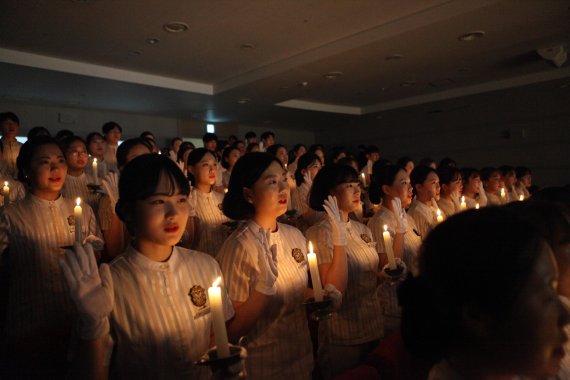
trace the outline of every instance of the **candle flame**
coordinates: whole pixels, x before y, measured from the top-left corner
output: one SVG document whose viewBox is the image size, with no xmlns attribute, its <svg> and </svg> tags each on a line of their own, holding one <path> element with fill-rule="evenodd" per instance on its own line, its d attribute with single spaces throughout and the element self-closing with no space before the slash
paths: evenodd
<svg viewBox="0 0 570 380">
<path fill-rule="evenodd" d="M 476 203 L 475 208 L 475 209 L 479 209 L 480 207 L 479 203 Z"/>
<path fill-rule="evenodd" d="M 519 198 L 520 201 L 523 201 L 524 199 L 524 195 L 520 195 Z"/>
<path fill-rule="evenodd" d="M 228 188 L 224 188 L 224 193 L 228 193 Z"/>
<path fill-rule="evenodd" d="M 442 215 L 440 209 L 437 209 L 436 213 L 438 217 L 441 217 Z"/>
<path fill-rule="evenodd" d="M 219 278 L 218 276 L 214 282 L 213 281 L 212 287 L 218 287 L 222 279 L 220 275 Z"/>
<path fill-rule="evenodd" d="M 464 203 L 465 201 L 465 196 L 462 196 L 461 198 L 461 202 Z"/>
<path fill-rule="evenodd" d="M 4 186 L 8 186 L 9 182 L 8 184 L 8 181 L 5 181 L 4 184 Z"/>
<path fill-rule="evenodd" d="M 313 246 L 311 241 L 309 241 L 309 253 L 313 253 Z"/>
<path fill-rule="evenodd" d="M 501 196 L 505 196 L 505 188 L 501 188 Z"/>
<path fill-rule="evenodd" d="M 383 226 L 385 232 L 387 232 L 388 226 L 386 225 Z"/>
<path fill-rule="evenodd" d="M 364 181 L 365 178 L 365 174 L 363 173 L 361 173 L 361 176 Z"/>
<path fill-rule="evenodd" d="M 79 206 L 80 206 L 81 202 L 81 198 L 79 197 L 77 198 L 76 199 L 76 205 Z"/>
<path fill-rule="evenodd" d="M 96 164 L 97 164 L 97 158 L 94 158 L 93 163 Z"/>
</svg>

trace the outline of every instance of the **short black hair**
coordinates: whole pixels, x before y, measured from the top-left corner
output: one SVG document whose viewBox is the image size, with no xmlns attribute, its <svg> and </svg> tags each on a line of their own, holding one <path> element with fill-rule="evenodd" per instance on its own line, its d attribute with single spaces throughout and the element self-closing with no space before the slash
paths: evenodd
<svg viewBox="0 0 570 380">
<path fill-rule="evenodd" d="M 152 132 L 148 131 L 145 131 L 140 134 L 141 139 L 142 138 L 150 138 L 154 140 L 155 138 L 154 134 Z"/>
<path fill-rule="evenodd" d="M 184 154 L 187 150 L 191 150 L 195 149 L 195 147 L 193 143 L 189 142 L 183 142 L 180 146 L 177 156 L 177 161 L 183 161 L 183 158 Z"/>
<path fill-rule="evenodd" d="M 462 176 L 463 182 L 465 185 L 469 180 L 471 178 L 475 178 L 479 177 L 480 179 L 480 174 L 479 170 L 470 167 L 466 167 L 461 169 Z"/>
<path fill-rule="evenodd" d="M 335 164 L 324 166 L 318 173 L 314 179 L 309 198 L 309 204 L 312 209 L 319 211 L 324 211 L 323 204 L 326 198 L 330 195 L 332 190 L 339 184 L 355 182 L 359 183 L 359 176 L 356 170 L 350 166 Z"/>
<path fill-rule="evenodd" d="M 234 150 L 236 150 L 241 153 L 241 152 L 238 147 L 234 144 L 227 147 L 223 150 L 221 161 L 221 164 L 224 169 L 228 169 L 229 167 L 229 165 L 226 160 L 228 159 L 230 153 Z"/>
<path fill-rule="evenodd" d="M 262 152 L 252 152 L 240 158 L 237 162 L 232 171 L 227 192 L 222 203 L 222 209 L 225 215 L 234 220 L 243 220 L 252 218 L 255 214 L 255 210 L 253 205 L 247 201 L 244 195 L 244 188 L 252 188 L 257 181 L 269 166 L 275 161 L 282 167 L 281 162 L 275 157 L 269 154 Z"/>
<path fill-rule="evenodd" d="M 414 195 L 417 195 L 416 185 L 423 184 L 426 180 L 428 175 L 433 172 L 433 173 L 437 174 L 437 171 L 429 166 L 423 165 L 419 165 L 414 168 L 410 175 L 410 179 L 413 189 Z"/>
<path fill-rule="evenodd" d="M 396 165 L 404 169 L 408 162 L 410 162 L 414 163 L 412 157 L 408 156 L 405 156 L 401 157 L 397 160 Z"/>
<path fill-rule="evenodd" d="M 97 132 L 92 132 L 88 134 L 86 140 L 87 144 L 90 144 L 92 140 L 96 137 L 101 137 L 99 138 L 104 139 L 104 136 L 101 134 Z"/>
<path fill-rule="evenodd" d="M 461 177 L 461 172 L 458 168 L 451 166 L 442 166 L 440 165 L 437 170 L 437 172 L 439 179 L 441 185 L 446 184 L 447 186 L 451 182 L 456 180 Z"/>
<path fill-rule="evenodd" d="M 531 170 L 527 167 L 521 166 L 519 166 L 515 168 L 515 170 L 516 176 L 519 180 L 526 175 L 530 175 L 532 174 Z"/>
<path fill-rule="evenodd" d="M 15 113 L 11 112 L 2 112 L 4 113 L 0 113 L 0 124 L 4 123 L 7 120 L 11 120 L 17 124 L 19 125 L 20 123 L 20 121 L 18 117 Z"/>
<path fill-rule="evenodd" d="M 61 130 L 60 130 L 56 133 L 55 138 L 56 139 L 60 141 L 62 141 L 69 137 L 74 136 L 74 132 L 68 129 L 63 129 Z"/>
<path fill-rule="evenodd" d="M 440 162 L 439 167 L 449 166 L 453 167 L 457 167 L 457 164 L 455 160 L 449 157 L 444 157 Z"/>
<path fill-rule="evenodd" d="M 29 170 L 31 163 L 32 158 L 38 148 L 45 145 L 55 145 L 61 150 L 62 154 L 64 153 L 59 142 L 52 137 L 48 136 L 38 136 L 38 137 L 28 140 L 22 146 L 18 155 L 16 163 L 18 171 L 18 181 L 29 184 L 29 178 L 27 178 L 25 172 Z"/>
<path fill-rule="evenodd" d="M 105 135 L 115 128 L 115 127 L 119 129 L 119 130 L 122 134 L 122 129 L 120 125 L 117 123 L 113 121 L 109 121 L 102 126 L 102 133 Z"/>
<path fill-rule="evenodd" d="M 256 133 L 252 131 L 250 131 L 245 134 L 245 139 L 247 139 L 257 137 Z"/>
<path fill-rule="evenodd" d="M 214 161 L 216 158 L 213 152 L 205 148 L 197 148 L 192 151 L 189 155 L 187 159 L 186 165 L 189 166 L 193 166 L 197 164 L 206 154 L 210 154 L 214 157 Z M 192 173 L 188 173 L 188 178 L 193 185 L 196 185 L 195 180 L 195 179 Z"/>
<path fill-rule="evenodd" d="M 397 165 L 391 165 L 376 166 L 375 164 L 373 171 L 372 180 L 369 189 L 369 197 L 371 202 L 379 205 L 384 196 L 382 186 L 386 185 L 388 186 L 392 186 L 396 178 L 397 174 L 401 171 L 405 171 L 403 167 Z"/>
<path fill-rule="evenodd" d="M 175 137 L 171 139 L 170 143 L 171 147 L 176 141 L 180 141 L 183 142 L 182 138 L 178 137 Z"/>
<path fill-rule="evenodd" d="M 274 156 L 278 155 L 277 154 L 277 151 L 281 148 L 287 149 L 284 145 L 280 144 L 273 144 L 267 148 L 266 152 Z"/>
<path fill-rule="evenodd" d="M 85 140 L 79 136 L 68 136 L 68 137 L 62 140 L 60 144 L 61 148 L 65 155 L 68 149 L 69 151 L 70 146 L 73 142 L 78 141 L 82 143 L 87 147 L 87 144 Z"/>
<path fill-rule="evenodd" d="M 302 170 L 307 169 L 315 160 L 322 164 L 319 157 L 315 153 L 309 152 L 304 154 L 298 159 L 296 171 L 295 171 L 294 175 L 297 186 L 299 186 L 303 183 L 304 177 Z"/>
<path fill-rule="evenodd" d="M 116 214 L 125 224 L 132 235 L 134 231 L 133 224 L 133 217 L 137 201 L 146 199 L 155 193 L 160 181 L 161 175 L 165 175 L 169 182 L 169 195 L 174 195 L 178 189 L 181 195 L 189 195 L 190 191 L 189 184 L 179 167 L 171 160 L 167 157 L 155 154 L 146 154 L 135 158 L 124 167 L 119 180 L 119 197 L 116 207 Z"/>
<path fill-rule="evenodd" d="M 152 151 L 152 147 L 149 143 L 147 139 L 139 138 L 131 138 L 133 139 L 128 139 L 123 142 L 117 149 L 116 155 L 117 161 L 117 166 L 121 171 L 127 163 L 127 156 L 130 150 L 134 147 L 138 145 L 144 146 L 148 148 L 150 154 Z"/>
<path fill-rule="evenodd" d="M 205 143 L 216 140 L 215 141 L 217 142 L 218 140 L 218 138 L 216 134 L 212 133 L 207 133 L 203 135 L 202 140 Z"/>
<path fill-rule="evenodd" d="M 271 137 L 275 138 L 275 134 L 274 133 L 270 131 L 265 131 L 267 132 L 262 133 L 261 138 L 261 140 L 264 140 L 270 137 Z"/>
<path fill-rule="evenodd" d="M 480 173 L 480 177 L 482 181 L 487 181 L 492 176 L 496 173 L 500 175 L 501 173 L 499 169 L 494 167 L 485 167 L 481 169 Z"/>
<path fill-rule="evenodd" d="M 28 139 L 34 138 L 40 136 L 51 136 L 51 134 L 47 128 L 43 126 L 35 126 L 28 131 L 27 136 Z"/>
</svg>

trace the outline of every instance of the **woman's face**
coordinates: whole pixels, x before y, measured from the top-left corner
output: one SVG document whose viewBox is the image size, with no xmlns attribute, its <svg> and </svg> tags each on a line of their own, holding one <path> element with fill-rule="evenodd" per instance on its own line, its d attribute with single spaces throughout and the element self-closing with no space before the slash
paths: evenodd
<svg viewBox="0 0 570 380">
<path fill-rule="evenodd" d="M 118 127 L 115 127 L 109 131 L 105 136 L 105 140 L 111 145 L 116 146 L 123 135 Z"/>
<path fill-rule="evenodd" d="M 501 178 L 499 172 L 494 172 L 485 182 L 485 190 L 488 192 L 492 193 L 496 193 L 498 192 L 500 188 L 502 183 Z"/>
<path fill-rule="evenodd" d="M 305 146 L 300 146 L 294 154 L 296 158 L 298 158 L 305 154 L 306 152 L 307 151 Z"/>
<path fill-rule="evenodd" d="M 65 158 L 60 148 L 54 144 L 49 144 L 38 147 L 33 156 L 30 163 L 29 172 L 25 174 L 30 178 L 32 193 L 43 199 L 51 199 L 59 194 L 63 186 L 67 173 L 67 166 Z"/>
<path fill-rule="evenodd" d="M 412 199 L 412 188 L 409 176 L 405 170 L 399 170 L 396 176 L 392 185 L 387 187 L 386 191 L 389 196 L 393 198 L 399 198 L 401 201 L 402 207 L 407 208 L 411 205 Z"/>
<path fill-rule="evenodd" d="M 511 367 L 514 373 L 535 378 L 542 378 L 548 376 L 554 376 L 559 372 L 561 360 L 564 356 L 563 344 L 568 340 L 563 327 L 570 322 L 568 312 L 560 302 L 556 289 L 558 276 L 555 262 L 550 248 L 543 242 L 530 277 L 518 298 L 515 301 L 510 313 L 506 315 L 504 320 L 498 322 L 493 329 L 499 342 L 490 342 L 490 346 L 501 351 L 496 354 L 507 365 Z"/>
<path fill-rule="evenodd" d="M 412 172 L 415 166 L 413 161 L 408 161 L 405 166 L 404 168 L 408 176 L 409 176 L 411 172 Z"/>
<path fill-rule="evenodd" d="M 468 178 L 464 187 L 464 192 L 472 193 L 476 193 L 479 192 L 479 188 L 481 183 L 481 180 L 479 175 L 473 176 L 475 175 L 473 175 Z"/>
<path fill-rule="evenodd" d="M 322 167 L 322 163 L 318 160 L 314 160 L 306 169 L 301 170 L 302 175 L 306 175 L 307 171 L 310 173 L 311 180 L 314 180 L 315 177 Z"/>
<path fill-rule="evenodd" d="M 13 120 L 9 118 L 7 118 L 3 123 L 2 121 L 1 130 L 3 135 L 5 139 L 10 140 L 14 140 L 16 137 L 18 133 L 19 129 L 19 124 Z"/>
<path fill-rule="evenodd" d="M 86 147 L 84 143 L 78 140 L 71 143 L 65 154 L 66 161 L 69 169 L 74 170 L 83 170 L 87 164 L 88 157 L 88 153 Z"/>
<path fill-rule="evenodd" d="M 526 174 L 521 178 L 521 182 L 526 188 L 530 188 L 532 185 L 532 175 L 530 174 Z"/>
<path fill-rule="evenodd" d="M 508 172 L 502 179 L 505 185 L 509 188 L 513 187 L 515 185 L 516 181 L 516 176 L 514 171 L 510 171 L 512 172 Z"/>
<path fill-rule="evenodd" d="M 287 210 L 287 205 L 290 193 L 287 177 L 287 171 L 280 165 L 277 162 L 273 161 L 251 188 L 244 188 L 244 195 L 246 200 L 252 204 L 255 210 L 255 215 L 262 215 L 268 218 L 276 218 L 284 214 Z"/>
<path fill-rule="evenodd" d="M 284 165 L 286 165 L 288 161 L 288 153 L 286 148 L 282 147 L 281 147 L 277 150 L 276 154 L 276 158 Z"/>
<path fill-rule="evenodd" d="M 197 185 L 214 185 L 216 181 L 217 161 L 211 153 L 206 153 L 199 162 L 198 161 L 195 165 L 191 165 L 189 168 L 195 179 Z"/>
<path fill-rule="evenodd" d="M 337 198 L 339 209 L 347 213 L 354 211 L 359 207 L 361 200 L 360 201 L 361 190 L 359 182 L 351 182 L 347 183 L 343 183 L 335 186 L 331 192 L 331 194 Z"/>
<path fill-rule="evenodd" d="M 227 158 L 226 157 L 226 162 L 228 163 L 230 170 L 232 169 L 238 160 L 241 156 L 239 149 L 232 149 Z"/>
<path fill-rule="evenodd" d="M 421 198 L 422 201 L 428 201 L 432 199 L 439 200 L 440 196 L 440 188 L 439 179 L 438 175 L 434 172 L 430 172 L 427 176 L 425 181 L 421 184 L 416 185 L 416 189 L 418 194 L 418 198 Z"/>
<path fill-rule="evenodd" d="M 318 149 L 314 151 L 314 154 L 317 155 L 317 158 L 318 156 L 321 162 L 321 165 L 324 161 L 324 152 L 320 149 Z"/>
<path fill-rule="evenodd" d="M 98 158 L 99 161 L 103 156 L 105 151 L 106 146 L 106 142 L 103 138 L 99 136 L 94 136 L 90 141 L 88 145 L 88 149 L 90 154 L 94 157 Z"/>
<path fill-rule="evenodd" d="M 173 246 L 179 242 L 185 230 L 189 212 L 188 205 L 188 198 L 185 194 L 180 194 L 180 190 L 176 189 L 173 195 L 169 195 L 170 191 L 170 182 L 165 174 L 161 174 L 156 191 L 151 197 L 136 202 L 136 206 L 134 218 L 135 223 L 134 227 L 136 239 L 143 242 L 169 246 Z"/>
<path fill-rule="evenodd" d="M 448 188 L 449 194 L 455 194 L 458 196 L 460 196 L 463 190 L 463 183 L 461 175 L 457 175 L 459 176 L 455 179 L 451 180 L 448 185 Z"/>
</svg>

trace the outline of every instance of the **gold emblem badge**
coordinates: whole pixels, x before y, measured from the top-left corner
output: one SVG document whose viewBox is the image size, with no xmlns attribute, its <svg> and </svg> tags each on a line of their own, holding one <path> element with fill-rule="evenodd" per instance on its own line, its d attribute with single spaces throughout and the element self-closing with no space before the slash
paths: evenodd
<svg viewBox="0 0 570 380">
<path fill-rule="evenodd" d="M 368 243 L 372 242 L 372 241 L 371 237 L 366 234 L 362 234 L 360 235 L 363 241 L 368 244 Z"/>
<path fill-rule="evenodd" d="M 302 251 L 298 248 L 294 248 L 292 251 L 292 255 L 296 262 L 299 263 L 303 262 L 304 260 L 304 256 Z"/>
<path fill-rule="evenodd" d="M 69 217 L 68 215 L 67 221 L 69 226 L 75 226 L 75 217 L 74 215 L 70 215 Z"/>
<path fill-rule="evenodd" d="M 207 298 L 206 297 L 205 289 L 199 285 L 193 285 L 189 291 L 189 295 L 193 304 L 198 307 L 203 307 L 206 303 Z"/>
</svg>

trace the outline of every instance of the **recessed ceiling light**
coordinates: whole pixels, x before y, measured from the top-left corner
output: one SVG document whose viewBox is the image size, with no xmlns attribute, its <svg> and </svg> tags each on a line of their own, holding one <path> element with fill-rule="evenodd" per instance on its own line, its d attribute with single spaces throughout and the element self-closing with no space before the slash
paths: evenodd
<svg viewBox="0 0 570 380">
<path fill-rule="evenodd" d="M 485 31 L 473 31 L 468 33 L 467 33 L 458 37 L 458 40 L 461 41 L 471 41 L 482 38 L 485 34 Z"/>
<path fill-rule="evenodd" d="M 343 72 L 337 71 L 333 71 L 323 75 L 323 78 L 328 79 L 336 79 L 343 75 Z"/>
<path fill-rule="evenodd" d="M 254 44 L 250 43 L 244 43 L 239 47 L 242 49 L 253 49 L 255 47 Z"/>
<path fill-rule="evenodd" d="M 188 24 L 184 23 L 185 22 L 173 21 L 175 22 L 170 22 L 163 25 L 163 29 L 168 32 L 173 33 L 179 33 L 187 31 L 189 28 Z"/>
<path fill-rule="evenodd" d="M 148 44 L 153 45 L 157 44 L 161 41 L 157 38 L 147 38 L 146 41 Z"/>
<path fill-rule="evenodd" d="M 127 53 L 131 56 L 139 56 L 143 53 L 139 50 L 132 50 Z"/>
<path fill-rule="evenodd" d="M 414 81 L 407 81 L 400 83 L 400 86 L 403 87 L 411 87 L 415 85 L 417 83 Z"/>
<path fill-rule="evenodd" d="M 392 60 L 399 60 L 403 58 L 403 56 L 399 54 L 391 54 L 393 55 L 386 56 L 385 60 L 389 61 Z"/>
<path fill-rule="evenodd" d="M 246 104 L 250 102 L 252 100 L 248 98 L 242 98 L 237 101 L 240 104 Z"/>
</svg>

